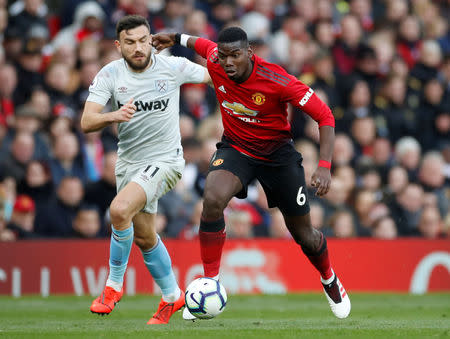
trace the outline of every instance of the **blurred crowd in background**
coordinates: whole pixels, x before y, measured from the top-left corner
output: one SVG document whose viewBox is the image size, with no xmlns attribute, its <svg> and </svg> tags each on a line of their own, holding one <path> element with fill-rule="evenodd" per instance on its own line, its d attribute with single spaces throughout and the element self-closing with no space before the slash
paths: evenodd
<svg viewBox="0 0 450 339">
<path fill-rule="evenodd" d="M 72 0 L 0 0 L 0 222 L 0 241 L 54 237 L 63 238 L 95 238 L 109 236 L 108 206 L 116 194 L 114 169 L 117 153 L 117 126 L 111 126 L 99 132 L 87 134 L 81 132 L 79 122 L 90 83 L 103 66 L 121 56 L 114 45 L 116 22 L 126 14 L 138 14 L 148 18 L 153 32 L 181 32 L 214 40 L 223 27 L 238 25 L 246 31 L 255 53 L 269 61 L 277 63 L 311 87 L 331 108 L 336 120 L 336 137 L 332 168 L 333 179 L 330 192 L 320 200 L 309 186 L 312 224 L 329 237 L 347 238 L 364 237 L 391 239 L 407 236 L 434 238 L 450 238 L 450 0 L 236 0 L 232 1 L 184 0 L 104 0 L 94 1 Z M 186 166 L 182 181 L 159 201 L 157 227 L 161 236 L 191 240 L 197 236 L 202 204 L 201 198 L 210 158 L 222 133 L 221 120 L 213 89 L 203 85 L 184 85 L 181 92 L 180 123 Z M 290 238 L 278 209 L 269 209 L 262 187 L 255 181 L 246 200 L 233 199 L 225 212 L 228 236 L 242 238 L 263 237 Z M 289 113 L 295 145 L 302 155 L 308 185 L 318 162 L 318 129 L 316 123 L 300 111 L 291 107 Z M 169 53 L 205 64 L 194 51 L 175 45 Z"/>
</svg>

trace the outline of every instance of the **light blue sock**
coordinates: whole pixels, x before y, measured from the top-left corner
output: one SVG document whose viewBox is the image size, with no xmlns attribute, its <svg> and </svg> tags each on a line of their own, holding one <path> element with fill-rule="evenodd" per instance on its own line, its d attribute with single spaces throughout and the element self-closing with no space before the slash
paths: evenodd
<svg viewBox="0 0 450 339">
<path fill-rule="evenodd" d="M 122 285 L 124 276 L 126 270 L 131 249 L 133 242 L 134 232 L 133 223 L 131 226 L 125 230 L 121 231 L 116 229 L 112 225 L 112 231 L 110 245 L 110 254 L 109 265 L 110 269 L 108 278 L 108 282 L 112 281 L 113 282 Z"/>
<path fill-rule="evenodd" d="M 145 263 L 154 280 L 161 289 L 164 300 L 170 302 L 176 301 L 179 296 L 179 288 L 173 271 L 170 257 L 165 246 L 159 236 L 158 237 L 157 244 L 151 249 L 146 251 L 142 251 Z M 176 300 L 169 300 L 174 299 Z"/>
</svg>

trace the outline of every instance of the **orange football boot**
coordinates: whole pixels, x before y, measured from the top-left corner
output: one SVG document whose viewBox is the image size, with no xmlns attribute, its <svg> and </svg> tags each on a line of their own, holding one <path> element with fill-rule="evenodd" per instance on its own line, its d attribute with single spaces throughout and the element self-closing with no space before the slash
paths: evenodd
<svg viewBox="0 0 450 339">
<path fill-rule="evenodd" d="M 101 295 L 92 302 L 90 309 L 91 313 L 96 313 L 100 315 L 107 315 L 112 312 L 116 304 L 120 301 L 123 294 L 123 288 L 119 293 L 111 287 L 106 286 Z"/>
<path fill-rule="evenodd" d="M 167 302 L 162 299 L 159 305 L 158 309 L 152 317 L 152 318 L 146 323 L 150 325 L 155 324 L 167 324 L 169 321 L 171 316 L 185 305 L 185 293 L 181 292 L 180 296 L 177 301 L 173 302 Z"/>
</svg>

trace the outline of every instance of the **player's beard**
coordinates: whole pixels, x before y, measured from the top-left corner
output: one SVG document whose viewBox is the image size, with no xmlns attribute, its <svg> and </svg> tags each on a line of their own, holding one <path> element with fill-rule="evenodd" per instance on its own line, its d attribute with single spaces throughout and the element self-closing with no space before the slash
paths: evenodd
<svg viewBox="0 0 450 339">
<path fill-rule="evenodd" d="M 125 60 L 131 69 L 135 71 L 141 71 L 145 69 L 148 65 L 150 61 L 151 55 L 151 53 L 148 54 L 146 58 L 142 61 L 141 62 L 137 62 L 134 60 L 133 59 L 134 55 L 130 57 L 125 56 L 122 52 L 122 55 Z"/>
</svg>

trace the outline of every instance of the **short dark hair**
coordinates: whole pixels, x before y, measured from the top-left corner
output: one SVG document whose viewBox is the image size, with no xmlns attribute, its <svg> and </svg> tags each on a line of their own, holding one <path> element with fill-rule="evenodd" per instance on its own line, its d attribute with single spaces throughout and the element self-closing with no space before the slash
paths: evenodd
<svg viewBox="0 0 450 339">
<path fill-rule="evenodd" d="M 117 39 L 119 39 L 121 31 L 126 30 L 132 29 L 143 25 L 147 27 L 150 33 L 150 26 L 147 20 L 143 17 L 139 15 L 128 15 L 126 16 L 125 16 L 119 20 L 116 26 L 116 31 Z"/>
<path fill-rule="evenodd" d="M 219 32 L 218 39 L 218 43 L 228 43 L 240 41 L 246 43 L 244 44 L 248 44 L 248 38 L 246 32 L 242 29 L 238 27 L 228 27 Z"/>
</svg>

